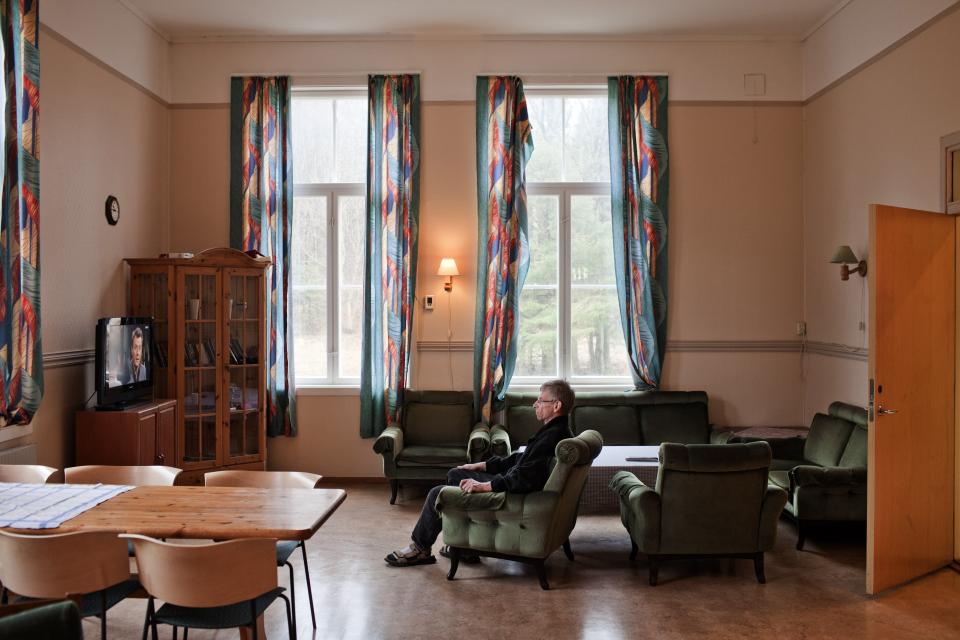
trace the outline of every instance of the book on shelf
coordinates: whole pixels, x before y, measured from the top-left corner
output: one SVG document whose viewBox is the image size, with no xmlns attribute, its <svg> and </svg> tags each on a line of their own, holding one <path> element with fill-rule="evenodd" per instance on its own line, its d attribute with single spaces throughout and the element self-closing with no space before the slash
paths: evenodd
<svg viewBox="0 0 960 640">
<path fill-rule="evenodd" d="M 230 350 L 230 360 L 231 364 L 237 365 L 245 363 L 245 357 L 243 348 L 238 340 L 232 337 L 229 344 Z"/>
<path fill-rule="evenodd" d="M 213 339 L 207 338 L 202 343 L 202 347 L 200 361 L 203 366 L 213 366 L 216 362 L 216 352 Z"/>
</svg>

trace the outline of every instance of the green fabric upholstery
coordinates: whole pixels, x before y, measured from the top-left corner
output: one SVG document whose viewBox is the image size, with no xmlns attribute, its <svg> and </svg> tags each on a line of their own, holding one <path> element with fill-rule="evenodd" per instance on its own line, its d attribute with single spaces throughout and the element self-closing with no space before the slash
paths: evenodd
<svg viewBox="0 0 960 640">
<path fill-rule="evenodd" d="M 390 480 L 395 497 L 397 484 L 401 480 L 433 481 L 446 479 L 447 472 L 457 465 L 484 459 L 489 456 L 492 442 L 490 429 L 486 425 L 473 423 L 473 394 L 469 391 L 417 391 L 407 390 L 404 395 L 404 403 L 400 424 L 386 428 L 373 444 L 373 450 L 382 456 L 384 475 Z"/>
<path fill-rule="evenodd" d="M 585 485 L 590 465 L 602 449 L 603 440 L 598 432 L 586 431 L 578 436 L 562 440 L 556 447 L 556 462 L 543 490 L 526 494 L 497 493 L 479 494 L 465 494 L 457 487 L 444 487 L 438 494 L 436 506 L 441 515 L 444 544 L 454 547 L 530 559 L 545 559 L 566 541 L 575 525 L 580 496 Z"/>
<path fill-rule="evenodd" d="M 851 422 L 839 417 L 817 413 L 813 419 L 806 440 L 803 453 L 804 460 L 821 466 L 833 466 L 837 465 L 854 426 Z"/>
<path fill-rule="evenodd" d="M 4 640 L 36 640 L 40 639 L 83 640 L 83 633 L 80 614 L 76 605 L 69 601 L 46 604 L 5 616 L 4 607 L 0 607 L 0 636 Z"/>
<path fill-rule="evenodd" d="M 571 431 L 576 435 L 588 430 L 594 430 L 600 433 L 606 445 L 658 445 L 665 441 L 687 443 L 708 443 L 728 438 L 712 432 L 708 414 L 708 395 L 701 391 L 628 391 L 624 392 L 583 392 L 578 394 L 570 416 Z M 491 452 L 504 457 L 526 442 L 540 428 L 533 408 L 538 392 L 506 393 L 505 407 L 500 423 L 493 426 L 491 433 L 502 432 L 503 436 L 492 436 Z"/>
<path fill-rule="evenodd" d="M 660 466 L 656 490 L 646 486 L 629 472 L 617 472 L 609 485 L 620 498 L 621 519 L 638 549 L 644 553 L 656 555 L 736 555 L 761 553 L 772 548 L 776 536 L 777 520 L 787 498 L 785 490 L 766 484 L 771 456 L 769 446 L 764 442 L 720 445 L 663 443 L 660 448 Z"/>
<path fill-rule="evenodd" d="M 769 473 L 769 482 L 774 485 L 779 487 L 789 492 L 791 488 L 790 481 L 790 474 L 789 470 L 771 470 Z"/>
<path fill-rule="evenodd" d="M 868 447 L 867 440 L 868 436 L 866 426 L 857 425 L 852 431 L 839 462 L 837 466 L 847 468 L 861 468 L 866 469 L 868 456 Z"/>
</svg>

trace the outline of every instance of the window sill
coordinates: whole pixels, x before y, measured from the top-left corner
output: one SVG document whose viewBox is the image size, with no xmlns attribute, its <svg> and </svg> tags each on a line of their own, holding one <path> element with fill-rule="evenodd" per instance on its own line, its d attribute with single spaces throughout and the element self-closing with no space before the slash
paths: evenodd
<svg viewBox="0 0 960 640">
<path fill-rule="evenodd" d="M 342 385 L 298 385 L 296 388 L 296 396 L 300 397 L 331 396 L 360 396 L 360 386 Z"/>
<path fill-rule="evenodd" d="M 31 423 L 26 425 L 19 425 L 3 427 L 0 431 L 0 443 L 24 437 L 33 434 L 33 427 Z"/>
</svg>

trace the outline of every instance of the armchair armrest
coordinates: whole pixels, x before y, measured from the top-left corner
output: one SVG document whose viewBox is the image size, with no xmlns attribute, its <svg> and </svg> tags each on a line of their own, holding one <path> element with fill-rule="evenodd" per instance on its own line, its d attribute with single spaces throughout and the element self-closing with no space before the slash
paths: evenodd
<svg viewBox="0 0 960 640">
<path fill-rule="evenodd" d="M 483 511 L 498 510 L 502 508 L 506 500 L 506 493 L 502 492 L 472 493 L 467 493 L 454 486 L 445 486 L 438 494 L 435 505 L 438 511 L 442 511 L 446 509 L 468 511 Z"/>
<path fill-rule="evenodd" d="M 398 427 L 387 427 L 380 435 L 374 443 L 373 450 L 377 453 L 384 455 L 384 457 L 395 458 L 397 454 L 403 449 L 403 431 Z"/>
<path fill-rule="evenodd" d="M 493 454 L 502 457 L 508 457 L 512 452 L 511 447 L 511 443 L 509 435 L 505 428 L 500 423 L 492 426 L 490 431 L 491 435 L 491 446 Z"/>
<path fill-rule="evenodd" d="M 468 440 L 468 451 L 471 462 L 476 462 L 484 458 L 484 454 L 489 450 L 491 441 L 490 428 L 483 423 L 479 423 L 474 426 Z"/>
<path fill-rule="evenodd" d="M 621 518 L 630 533 L 632 539 L 642 553 L 656 553 L 659 549 L 661 521 L 661 498 L 655 490 L 642 482 L 632 473 L 625 471 L 616 472 L 608 486 L 620 497 L 621 511 Z"/>
<path fill-rule="evenodd" d="M 851 485 L 867 484 L 867 470 L 863 468 L 821 467 L 813 465 L 800 465 L 793 468 L 790 472 L 791 483 L 796 486 L 807 486 L 816 485 L 833 487 Z"/>
<path fill-rule="evenodd" d="M 762 505 L 760 518 L 758 539 L 760 552 L 772 549 L 775 543 L 779 518 L 788 498 L 786 491 L 776 486 L 768 485 Z"/>
<path fill-rule="evenodd" d="M 710 444 L 725 444 L 729 443 L 731 439 L 735 437 L 735 431 L 724 428 L 718 429 L 711 425 L 711 429 L 709 435 Z"/>
</svg>

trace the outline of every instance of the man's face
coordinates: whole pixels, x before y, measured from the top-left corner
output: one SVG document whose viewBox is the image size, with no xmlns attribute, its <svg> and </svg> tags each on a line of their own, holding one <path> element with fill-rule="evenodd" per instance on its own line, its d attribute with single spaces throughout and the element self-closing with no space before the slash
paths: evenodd
<svg viewBox="0 0 960 640">
<path fill-rule="evenodd" d="M 538 420 L 542 423 L 546 423 L 554 417 L 559 415 L 561 403 L 555 399 L 547 392 L 541 390 L 537 399 L 534 403 L 535 413 Z"/>
<path fill-rule="evenodd" d="M 143 337 L 134 337 L 132 341 L 131 350 L 131 357 L 133 366 L 138 368 L 141 364 L 142 356 L 142 351 Z"/>
</svg>

